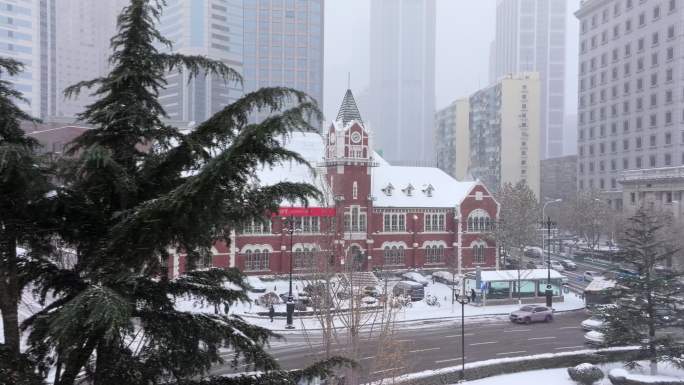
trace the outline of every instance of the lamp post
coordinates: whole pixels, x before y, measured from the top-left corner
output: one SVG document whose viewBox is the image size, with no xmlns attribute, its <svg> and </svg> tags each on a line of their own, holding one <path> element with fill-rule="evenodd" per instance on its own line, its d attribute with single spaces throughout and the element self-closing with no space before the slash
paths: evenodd
<svg viewBox="0 0 684 385">
<path fill-rule="evenodd" d="M 462 383 L 465 379 L 465 341 L 464 318 L 464 313 L 465 305 L 470 302 L 470 298 L 466 292 L 465 277 L 464 275 L 461 279 L 462 279 L 462 290 L 460 294 L 456 294 L 456 301 L 461 304 L 461 347 L 462 355 L 461 359 L 462 363 L 461 378 Z"/>
<path fill-rule="evenodd" d="M 551 284 L 551 276 L 550 272 L 551 258 L 551 221 L 549 216 L 546 223 L 547 227 L 548 244 L 547 259 L 547 279 L 545 295 L 546 295 L 546 306 L 550 308 L 552 305 L 552 300 L 553 292 Z M 557 199 L 546 202 L 543 206 L 542 211 L 542 222 L 545 217 L 545 212 L 546 206 L 552 203 L 557 203 L 562 202 L 562 199 Z M 542 230 L 542 254 L 544 249 L 544 235 Z M 542 227 L 543 229 L 543 221 L 542 223 Z"/>
<path fill-rule="evenodd" d="M 292 215 L 289 219 L 285 217 L 282 218 L 283 222 L 288 224 L 287 228 L 283 230 L 290 235 L 290 249 L 289 272 L 289 288 L 287 301 L 286 306 L 286 329 L 294 329 L 293 322 L 293 316 L 295 307 L 292 289 L 293 261 L 294 257 L 293 242 L 293 234 L 299 229 L 295 229 L 294 221 L 294 217 Z"/>
<path fill-rule="evenodd" d="M 559 203 L 563 201 L 562 199 L 554 199 L 556 200 L 551 200 L 544 203 L 542 210 L 542 222 L 546 218 L 545 211 L 547 205 L 554 203 Z M 544 248 L 544 239 L 543 230 L 542 232 L 542 252 Z M 549 241 L 550 243 L 550 238 Z"/>
<path fill-rule="evenodd" d="M 417 246 L 416 241 L 416 235 L 417 231 L 416 224 L 418 217 L 415 213 L 412 217 L 412 224 L 413 222 L 412 228 L 413 232 L 412 237 L 412 264 L 414 269 L 415 269 L 417 265 L 416 260 L 416 250 Z"/>
</svg>

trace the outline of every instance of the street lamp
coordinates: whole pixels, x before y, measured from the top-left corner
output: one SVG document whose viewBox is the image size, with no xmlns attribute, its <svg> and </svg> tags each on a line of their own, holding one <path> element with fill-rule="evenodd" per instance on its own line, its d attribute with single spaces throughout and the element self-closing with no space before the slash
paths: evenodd
<svg viewBox="0 0 684 385">
<path fill-rule="evenodd" d="M 455 297 L 456 301 L 461 304 L 461 343 L 462 355 L 461 359 L 462 363 L 461 378 L 462 383 L 465 379 L 465 341 L 464 318 L 464 313 L 465 305 L 470 302 L 470 298 L 466 292 L 465 277 L 464 275 L 461 279 L 462 279 L 462 290 L 460 294 L 456 294 Z"/>
<path fill-rule="evenodd" d="M 556 200 L 551 200 L 544 203 L 542 210 L 542 224 L 546 217 L 545 212 L 546 206 L 553 203 L 559 203 L 563 201 L 562 199 L 554 199 Z M 543 230 L 542 232 L 542 253 L 544 249 L 544 239 Z M 550 243 L 550 238 L 549 241 Z"/>
<path fill-rule="evenodd" d="M 552 291 L 550 270 L 551 262 L 551 246 L 550 248 L 551 240 L 551 225 L 550 216 L 547 219 L 547 235 L 549 239 L 548 245 L 547 258 L 547 281 L 545 294 L 546 296 L 546 306 L 550 308 L 552 305 L 553 289 Z M 545 217 L 545 210 L 547 205 L 553 203 L 558 203 L 562 202 L 562 199 L 557 199 L 546 202 L 543 206 L 542 211 L 542 222 Z M 542 254 L 544 249 L 544 235 L 542 229 Z"/>
<path fill-rule="evenodd" d="M 292 215 L 289 219 L 285 217 L 282 218 L 284 224 L 288 224 L 288 228 L 284 228 L 284 232 L 289 233 L 290 237 L 290 249 L 289 272 L 289 288 L 287 301 L 286 306 L 286 329 L 294 329 L 293 322 L 293 315 L 295 306 L 294 301 L 292 289 L 293 261 L 294 257 L 293 242 L 293 236 L 295 232 L 300 230 L 295 228 L 294 218 Z"/>
</svg>

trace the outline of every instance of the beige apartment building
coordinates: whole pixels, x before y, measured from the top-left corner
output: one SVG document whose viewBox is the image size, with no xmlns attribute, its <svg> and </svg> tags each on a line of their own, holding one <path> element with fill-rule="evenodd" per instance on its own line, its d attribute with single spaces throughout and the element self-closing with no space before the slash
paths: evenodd
<svg viewBox="0 0 684 385">
<path fill-rule="evenodd" d="M 509 182 L 514 184 L 521 180 L 526 182 L 538 198 L 540 197 L 540 102 L 541 98 L 539 73 L 529 72 L 506 76 L 495 84 L 477 92 L 469 98 L 470 109 L 469 120 L 469 173 L 474 177 L 484 182 L 491 190 L 496 191 L 504 184 Z"/>
</svg>

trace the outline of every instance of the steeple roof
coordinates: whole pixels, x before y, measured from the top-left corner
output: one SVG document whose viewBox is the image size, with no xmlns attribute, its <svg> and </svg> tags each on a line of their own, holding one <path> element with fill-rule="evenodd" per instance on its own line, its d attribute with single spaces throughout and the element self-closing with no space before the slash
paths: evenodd
<svg viewBox="0 0 684 385">
<path fill-rule="evenodd" d="M 363 124 L 363 122 L 359 111 L 353 95 L 351 89 L 348 89 L 345 95 L 340 108 L 336 121 L 341 122 L 345 125 L 354 120 L 355 120 Z"/>
</svg>

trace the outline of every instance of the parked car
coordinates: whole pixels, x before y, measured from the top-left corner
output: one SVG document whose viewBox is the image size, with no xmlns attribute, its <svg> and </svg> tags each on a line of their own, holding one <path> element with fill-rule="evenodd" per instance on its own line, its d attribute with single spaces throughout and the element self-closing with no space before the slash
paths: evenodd
<svg viewBox="0 0 684 385">
<path fill-rule="evenodd" d="M 429 280 L 424 276 L 417 272 L 412 272 L 414 271 L 410 272 L 407 272 L 403 274 L 402 273 L 402 278 L 419 283 L 423 286 L 427 286 L 429 284 Z"/>
<path fill-rule="evenodd" d="M 249 291 L 255 293 L 265 293 L 266 291 L 266 287 L 262 281 L 257 277 L 253 276 L 248 276 L 245 278 L 246 282 L 250 287 Z"/>
<path fill-rule="evenodd" d="M 424 297 L 424 289 L 423 285 L 417 282 L 413 281 L 400 281 L 393 287 L 392 292 L 394 296 L 405 296 L 410 297 L 412 301 L 421 301 Z"/>
<path fill-rule="evenodd" d="M 272 305 L 280 304 L 282 302 L 280 297 L 274 292 L 269 292 L 267 293 L 262 295 L 255 300 L 256 304 L 259 306 L 265 307 L 267 308 Z"/>
<path fill-rule="evenodd" d="M 529 246 L 524 248 L 524 255 L 529 258 L 534 258 L 538 259 L 543 257 L 543 250 L 539 247 Z"/>
<path fill-rule="evenodd" d="M 526 269 L 536 269 L 538 264 L 532 261 L 528 261 L 525 266 Z"/>
<path fill-rule="evenodd" d="M 584 338 L 585 343 L 589 345 L 599 347 L 605 345 L 605 337 L 604 333 L 594 330 L 585 333 Z"/>
<path fill-rule="evenodd" d="M 566 269 L 564 270 L 572 271 L 577 270 L 577 265 L 572 261 L 568 259 L 563 259 L 559 261 L 561 265 Z"/>
<path fill-rule="evenodd" d="M 459 276 L 451 272 L 445 271 L 437 271 L 432 273 L 432 276 L 435 281 L 448 285 L 458 285 L 460 281 Z"/>
<path fill-rule="evenodd" d="M 553 320 L 553 309 L 544 306 L 532 305 L 527 305 L 522 307 L 518 310 L 510 313 L 509 318 L 511 322 L 518 323 L 522 323 L 529 324 L 533 322 L 549 322 Z"/>
<path fill-rule="evenodd" d="M 544 263 L 535 263 L 534 265 L 535 267 L 533 268 L 538 269 L 547 269 L 547 265 Z"/>
<path fill-rule="evenodd" d="M 589 331 L 596 330 L 594 331 L 599 331 L 603 326 L 605 322 L 605 321 L 602 316 L 595 315 L 581 322 L 581 326 L 584 330 Z"/>
<path fill-rule="evenodd" d="M 594 271 L 588 271 L 590 270 L 583 272 L 583 278 L 585 282 L 589 282 L 593 281 L 595 277 L 598 277 L 602 275 L 598 272 Z"/>
</svg>

